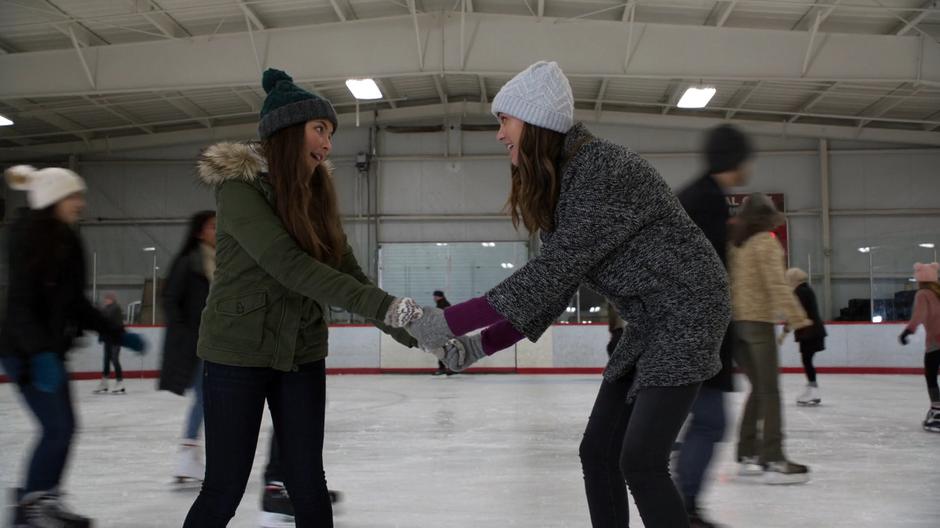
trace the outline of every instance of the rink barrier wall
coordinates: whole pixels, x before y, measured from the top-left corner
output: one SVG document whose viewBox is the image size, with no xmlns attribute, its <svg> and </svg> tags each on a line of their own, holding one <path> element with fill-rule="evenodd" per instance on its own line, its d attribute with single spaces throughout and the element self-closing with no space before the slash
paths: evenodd
<svg viewBox="0 0 940 528">
<path fill-rule="evenodd" d="M 536 342 L 522 341 L 512 349 L 500 352 L 477 363 L 468 373 L 517 374 L 599 374 L 607 362 L 606 347 L 609 335 L 606 324 L 560 324 L 552 327 Z M 906 348 L 897 341 L 904 323 L 829 323 L 828 328 L 827 349 L 816 356 L 817 371 L 826 374 L 921 374 L 923 366 L 923 330 L 912 336 L 910 343 Z M 436 358 L 420 350 L 406 348 L 370 325 L 336 325 L 330 327 L 330 354 L 327 360 L 327 374 L 426 374 L 436 370 Z M 149 352 L 141 357 L 126 349 L 121 352 L 122 366 L 128 379 L 157 377 L 162 354 L 164 328 L 159 326 L 133 326 L 134 330 L 143 334 L 150 344 Z M 68 356 L 72 379 L 99 379 L 102 365 L 102 351 L 96 335 L 90 334 L 78 339 L 75 350 Z M 803 373 L 796 343 L 791 338 L 780 348 L 781 373 Z M 6 376 L 0 376 L 0 382 L 7 382 Z"/>
</svg>

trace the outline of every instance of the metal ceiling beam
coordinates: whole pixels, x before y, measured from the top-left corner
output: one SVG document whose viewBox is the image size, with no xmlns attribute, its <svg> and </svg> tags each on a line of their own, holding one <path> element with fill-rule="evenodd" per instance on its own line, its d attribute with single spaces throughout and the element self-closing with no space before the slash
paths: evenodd
<svg viewBox="0 0 940 528">
<path fill-rule="evenodd" d="M 871 118 L 878 118 L 883 116 L 890 111 L 923 91 L 923 86 L 911 86 L 901 85 L 890 92 L 886 96 L 881 98 L 858 113 L 858 115 L 870 119 L 863 119 L 859 121 L 858 127 L 865 127 L 874 120 Z M 894 97 L 897 93 L 906 90 L 911 92 L 901 97 Z"/>
<path fill-rule="evenodd" d="M 360 75 L 387 78 L 421 75 L 424 64 L 434 64 L 436 73 L 511 76 L 543 57 L 553 57 L 572 78 L 601 78 L 690 79 L 751 81 L 874 82 L 921 82 L 929 86 L 940 86 L 940 44 L 928 40 L 852 34 L 832 34 L 802 75 L 807 47 L 805 34 L 799 32 L 741 29 L 581 20 L 577 23 L 546 25 L 526 16 L 466 14 L 468 27 L 474 27 L 475 38 L 466 45 L 465 68 L 461 71 L 459 17 L 440 19 L 438 14 L 415 14 L 404 16 L 267 32 L 265 44 L 268 54 L 299 81 L 333 82 Z M 95 66 L 96 89 L 89 89 L 73 49 L 0 55 L 0 71 L 17 71 L 17 75 L 0 75 L 0 98 L 58 96 L 242 86 L 258 83 L 257 65 L 244 51 L 250 49 L 250 36 L 245 32 L 192 40 L 168 39 L 130 45 L 103 46 L 84 51 Z M 590 43 L 598 49 L 621 49 L 633 25 L 643 29 L 643 37 L 635 40 L 628 74 L 624 72 L 624 56 L 614 53 L 584 54 L 582 44 Z M 442 37 L 422 40 L 420 27 L 443 26 Z M 383 46 L 363 54 L 362 42 L 383 42 Z M 331 49 L 311 62 L 310 49 Z M 865 60 L 847 61 L 848 56 L 865 56 Z M 418 53 L 417 62 L 413 54 L 401 52 L 410 48 Z"/>
<path fill-rule="evenodd" d="M 445 90 L 441 79 L 442 75 L 434 74 L 433 73 L 432 78 L 434 83 L 435 89 L 440 99 L 442 104 L 446 105 L 448 102 L 448 95 Z"/>
<path fill-rule="evenodd" d="M 732 0 L 724 2 L 724 8 L 721 13 L 716 22 L 715 26 L 720 28 L 724 26 L 731 14 L 736 5 L 738 0 Z"/>
<path fill-rule="evenodd" d="M 93 98 L 87 96 L 83 98 L 94 106 L 101 108 L 105 111 L 115 116 L 120 118 L 133 125 L 138 129 L 143 131 L 148 134 L 154 134 L 154 128 L 143 124 L 125 112 L 118 109 L 110 105 L 103 105 Z"/>
<path fill-rule="evenodd" d="M 262 106 L 262 102 L 259 96 L 250 90 L 232 88 L 232 92 L 240 99 L 254 112 L 259 112 Z"/>
<path fill-rule="evenodd" d="M 905 36 L 910 30 L 915 28 L 919 24 L 927 17 L 930 12 L 925 10 L 937 7 L 937 3 L 936 0 L 928 0 L 919 7 L 923 10 L 913 16 L 908 22 L 899 24 L 898 28 L 891 33 L 897 36 Z"/>
<path fill-rule="evenodd" d="M 188 116 L 195 119 L 200 123 L 207 128 L 212 128 L 211 116 L 201 108 L 189 100 L 181 93 L 176 93 L 164 94 L 164 100 Z"/>
<path fill-rule="evenodd" d="M 267 29 L 264 23 L 260 19 L 255 11 L 243 0 L 236 0 L 240 8 L 244 14 L 251 22 L 255 27 L 258 30 L 262 31 Z"/>
<path fill-rule="evenodd" d="M 344 22 L 347 21 L 346 15 L 336 0 L 329 0 L 332 7 L 335 13 L 340 20 Z"/>
<path fill-rule="evenodd" d="M 40 106 L 25 99 L 10 99 L 4 101 L 10 106 L 17 110 L 17 112 L 43 121 L 56 128 L 81 139 L 83 143 L 88 141 L 91 137 L 90 133 L 83 131 L 84 126 L 53 111 L 45 109 Z"/>
<path fill-rule="evenodd" d="M 597 101 L 595 104 L 595 112 L 599 115 L 602 110 L 603 100 L 606 94 L 609 82 L 609 79 L 605 78 L 602 81 L 598 91 L 597 98 L 596 96 Z"/>
<path fill-rule="evenodd" d="M 381 79 L 374 79 L 390 106 L 394 109 L 398 107 L 397 100 L 401 98 L 392 84 Z"/>
<path fill-rule="evenodd" d="M 154 0 L 136 0 L 136 10 L 158 30 L 169 38 L 181 38 L 192 37 L 192 34 L 176 20 L 162 7 Z"/>
<path fill-rule="evenodd" d="M 826 2 L 816 0 L 813 6 L 807 10 L 792 28 L 793 31 L 809 30 L 814 23 L 817 14 L 820 15 L 820 25 L 832 14 L 843 0 L 830 0 Z"/>
<path fill-rule="evenodd" d="M 51 26 L 67 37 L 74 38 L 83 46 L 106 45 L 110 43 L 81 22 L 71 22 L 76 18 L 49 0 L 43 0 L 43 3 L 49 7 L 54 12 L 62 16 L 65 20 L 58 22 L 50 22 Z"/>
<path fill-rule="evenodd" d="M 682 93 L 682 87 L 683 83 L 681 80 L 677 80 L 668 88 L 663 100 L 666 105 L 662 108 L 661 113 L 664 115 L 668 113 L 677 103 Z"/>
<path fill-rule="evenodd" d="M 796 110 L 795 115 L 788 120 L 789 123 L 796 122 L 802 115 L 810 110 L 824 98 L 834 89 L 838 86 L 839 82 L 831 83 L 831 84 L 821 91 L 812 96 L 807 100 Z"/>
<path fill-rule="evenodd" d="M 485 80 L 483 76 L 477 76 L 480 88 L 481 102 L 484 105 L 488 103 L 487 89 L 486 87 Z"/>
<path fill-rule="evenodd" d="M 743 92 L 739 89 L 738 93 L 742 93 L 740 98 L 733 109 L 726 112 L 726 119 L 730 119 L 734 117 L 735 114 L 742 110 L 744 106 L 762 85 L 762 81 L 752 82 L 749 86 L 743 88 Z"/>
<path fill-rule="evenodd" d="M 817 125 L 793 123 L 698 117 L 603 111 L 598 115 L 593 110 L 576 110 L 574 119 L 590 123 L 656 128 L 702 130 L 730 122 L 751 134 L 781 137 L 803 137 L 916 145 L 940 146 L 940 134 L 926 131 L 895 130 L 849 126 Z M 55 155 L 107 152 L 182 144 L 205 143 L 223 140 L 243 140 L 255 138 L 257 133 L 257 123 L 142 135 L 45 145 L 0 148 L 0 160 L 8 161 Z M 446 115 L 471 116 L 493 119 L 486 111 L 472 112 L 478 106 L 456 102 L 446 105 L 435 104 L 426 106 L 406 107 L 361 114 L 361 125 L 368 126 L 375 123 L 386 124 L 436 118 Z M 344 113 L 339 115 L 340 133 L 354 123 L 356 118 L 354 114 Z"/>
</svg>

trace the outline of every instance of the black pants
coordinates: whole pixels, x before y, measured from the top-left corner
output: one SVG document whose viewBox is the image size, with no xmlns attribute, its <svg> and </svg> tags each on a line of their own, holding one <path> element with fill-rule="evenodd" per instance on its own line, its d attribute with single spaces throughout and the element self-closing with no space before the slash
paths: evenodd
<svg viewBox="0 0 940 528">
<path fill-rule="evenodd" d="M 632 404 L 626 401 L 633 380 L 626 379 L 615 382 L 602 381 L 580 448 L 580 453 L 591 520 L 593 528 L 622 528 L 629 525 L 628 484 L 646 528 L 687 528 L 689 524 L 683 501 L 669 473 L 669 460 L 671 449 L 696 397 L 700 384 L 678 387 L 649 388 L 641 390 Z"/>
<path fill-rule="evenodd" d="M 817 352 L 801 352 L 802 362 L 808 382 L 815 383 L 817 379 L 816 375 L 816 371 L 815 367 L 813 363 L 814 356 Z"/>
<path fill-rule="evenodd" d="M 183 528 L 209 528 L 224 527 L 234 515 L 242 497 L 251 471 L 265 403 L 267 399 L 283 464 L 284 482 L 295 511 L 295 523 L 298 528 L 329 528 L 333 526 L 332 511 L 322 460 L 325 404 L 325 362 L 321 361 L 301 366 L 298 372 L 282 372 L 264 368 L 232 367 L 206 361 L 204 365 L 204 395 L 206 450 L 206 477 L 199 495 L 188 514 Z"/>
<path fill-rule="evenodd" d="M 118 343 L 117 345 L 104 344 L 103 377 L 106 380 L 110 375 L 110 368 L 113 363 L 117 382 L 123 380 L 123 371 L 120 362 L 120 355 L 121 347 Z"/>
<path fill-rule="evenodd" d="M 925 366 L 925 376 L 929 395 L 932 403 L 940 403 L 940 387 L 938 387 L 938 369 L 940 369 L 940 349 L 925 354 L 924 364 Z"/>
</svg>

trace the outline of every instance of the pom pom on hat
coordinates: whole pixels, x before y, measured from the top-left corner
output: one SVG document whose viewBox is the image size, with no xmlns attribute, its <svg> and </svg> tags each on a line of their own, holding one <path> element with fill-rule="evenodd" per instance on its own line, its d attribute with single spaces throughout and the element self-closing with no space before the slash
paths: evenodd
<svg viewBox="0 0 940 528">
<path fill-rule="evenodd" d="M 31 166 L 25 165 L 18 165 L 5 170 L 4 176 L 11 188 L 27 192 L 27 200 L 31 209 L 37 210 L 44 209 L 71 195 L 84 192 L 86 188 L 85 182 L 78 174 L 65 168 L 51 167 L 38 170 Z"/>
<path fill-rule="evenodd" d="M 293 82 L 293 78 L 284 71 L 272 68 L 269 68 L 263 73 L 262 86 L 266 94 L 271 93 L 275 88 L 279 82 L 284 81 L 291 83 Z"/>
</svg>

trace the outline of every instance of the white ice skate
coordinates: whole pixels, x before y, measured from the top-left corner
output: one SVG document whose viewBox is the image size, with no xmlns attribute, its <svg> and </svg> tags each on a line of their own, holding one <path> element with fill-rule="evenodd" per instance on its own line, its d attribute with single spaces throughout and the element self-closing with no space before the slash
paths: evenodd
<svg viewBox="0 0 940 528">
<path fill-rule="evenodd" d="M 180 488 L 189 488 L 198 487 L 204 478 L 205 472 L 205 468 L 200 456 L 201 446 L 194 444 L 183 444 L 178 455 L 178 461 L 174 477 L 174 484 Z"/>
<path fill-rule="evenodd" d="M 936 407 L 931 407 L 927 414 L 923 424 L 924 430 L 928 432 L 940 433 L 940 408 Z"/>
<path fill-rule="evenodd" d="M 111 394 L 120 395 L 126 394 L 126 390 L 123 381 L 117 381 L 115 387 L 111 390 Z"/>
<path fill-rule="evenodd" d="M 816 387 L 808 385 L 805 390 L 797 399 L 797 405 L 806 407 L 813 406 L 817 406 L 821 404 L 821 398 L 819 394 L 819 389 Z"/>
<path fill-rule="evenodd" d="M 758 457 L 742 457 L 739 461 L 738 477 L 761 477 L 764 473 L 764 467 L 760 462 Z"/>
<path fill-rule="evenodd" d="M 98 387 L 92 392 L 95 394 L 105 394 L 109 393 L 109 383 L 106 378 L 102 378 L 99 382 Z"/>
</svg>

